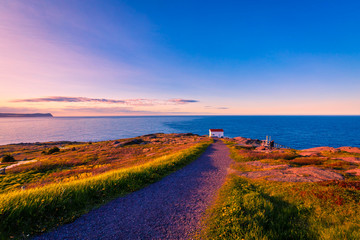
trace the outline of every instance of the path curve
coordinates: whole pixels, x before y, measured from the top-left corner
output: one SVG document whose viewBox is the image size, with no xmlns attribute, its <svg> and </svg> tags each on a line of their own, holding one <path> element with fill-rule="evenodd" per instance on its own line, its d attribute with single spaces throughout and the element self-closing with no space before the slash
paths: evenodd
<svg viewBox="0 0 360 240">
<path fill-rule="evenodd" d="M 145 188 L 123 197 L 118 198 L 99 208 L 92 211 L 76 220 L 75 222 L 64 225 L 52 232 L 44 234 L 34 239 L 153 239 L 189 239 L 194 233 L 199 231 L 201 217 L 206 209 L 212 202 L 218 190 L 224 182 L 231 160 L 229 156 L 229 150 L 223 142 L 217 141 L 209 146 L 200 158 L 196 160 L 182 169 Z"/>
</svg>

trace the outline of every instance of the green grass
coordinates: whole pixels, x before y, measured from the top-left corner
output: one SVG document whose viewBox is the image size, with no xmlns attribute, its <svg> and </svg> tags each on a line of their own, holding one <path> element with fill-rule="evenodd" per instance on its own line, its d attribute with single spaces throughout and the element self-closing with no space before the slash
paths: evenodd
<svg viewBox="0 0 360 240">
<path fill-rule="evenodd" d="M 0 175 L 0 194 L 14 189 L 18 189 L 25 184 L 29 182 L 36 181 L 38 181 L 47 175 L 49 174 L 40 172 L 32 171 L 27 171 L 29 172 L 25 172 L 16 174 L 10 174 Z"/>
<path fill-rule="evenodd" d="M 179 169 L 199 157 L 211 142 L 198 143 L 194 146 L 176 153 L 158 158 L 142 165 L 111 171 L 92 177 L 61 184 L 51 184 L 43 187 L 31 189 L 23 191 L 13 191 L 0 194 L 0 239 L 7 239 L 11 237 L 22 238 L 44 232 L 58 225 L 70 222 L 81 215 L 115 197 L 124 195 L 142 188 L 147 185 L 159 180 L 170 173 Z"/>
<path fill-rule="evenodd" d="M 346 180 L 338 181 L 326 181 L 314 183 L 288 182 L 279 182 L 256 179 L 249 179 L 235 175 L 231 175 L 222 187 L 215 203 L 207 212 L 204 222 L 204 228 L 200 235 L 200 239 L 259 239 L 263 240 L 278 239 L 360 239 L 360 184 L 359 177 L 347 175 L 346 170 L 356 168 L 357 164 L 330 158 L 336 156 L 357 157 L 357 154 L 344 152 L 328 153 L 320 157 L 301 157 L 293 150 L 287 150 L 283 152 L 273 152 L 265 153 L 250 149 L 241 148 L 230 142 L 226 142 L 230 148 L 231 156 L 236 162 L 231 166 L 238 171 L 262 171 L 255 167 L 244 164 L 254 160 L 271 164 L 289 164 L 293 167 L 313 166 L 319 168 L 335 171 L 345 175 Z"/>
<path fill-rule="evenodd" d="M 275 182 L 257 180 L 251 180 L 235 176 L 231 176 L 221 190 L 217 201 L 209 211 L 205 228 L 202 234 L 204 239 L 327 239 L 360 239 L 360 217 L 359 212 L 360 192 L 354 188 L 341 186 L 341 184 L 297 183 Z"/>
<path fill-rule="evenodd" d="M 308 210 L 305 208 L 299 208 L 278 196 L 273 196 L 268 193 L 259 185 L 253 184 L 249 181 L 243 178 L 237 177 L 231 177 L 222 188 L 218 199 L 215 205 L 209 211 L 209 217 L 206 222 L 207 227 L 204 231 L 203 236 L 207 239 L 312 239 L 313 235 L 308 230 L 308 218 L 307 220 Z"/>
<path fill-rule="evenodd" d="M 14 191 L 24 188 L 29 189 L 43 186 L 57 182 L 68 182 L 101 174 L 109 171 L 141 165 L 145 163 L 150 162 L 164 155 L 169 155 L 190 147 L 200 142 L 209 140 L 208 138 L 194 135 L 164 134 L 154 134 L 128 139 L 123 139 L 108 141 L 95 142 L 91 144 L 87 143 L 56 142 L 50 143 L 13 144 L 0 146 L 0 157 L 6 154 L 11 154 L 18 160 L 12 163 L 0 164 L 4 167 L 12 164 L 19 163 L 23 160 L 37 160 L 30 163 L 24 164 L 11 168 L 6 169 L 6 175 L 0 175 L 0 194 L 7 192 Z M 56 146 L 61 150 L 51 154 L 41 154 Z M 137 144 L 122 146 L 118 144 L 136 140 Z"/>
</svg>

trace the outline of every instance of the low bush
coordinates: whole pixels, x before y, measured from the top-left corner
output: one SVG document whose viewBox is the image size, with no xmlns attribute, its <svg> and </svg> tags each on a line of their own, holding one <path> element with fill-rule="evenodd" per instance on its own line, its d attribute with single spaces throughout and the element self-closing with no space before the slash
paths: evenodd
<svg viewBox="0 0 360 240">
<path fill-rule="evenodd" d="M 301 166 L 306 165 L 321 165 L 326 159 L 317 158 L 311 157 L 302 157 L 300 158 L 296 158 L 292 160 L 288 161 L 292 164 Z"/>
<path fill-rule="evenodd" d="M 324 167 L 330 168 L 338 170 L 346 170 L 350 168 L 353 165 L 349 162 L 338 160 L 334 160 L 324 164 Z"/>
<path fill-rule="evenodd" d="M 53 147 L 47 150 L 43 150 L 42 153 L 43 154 L 52 154 L 58 152 L 60 152 L 60 149 L 56 146 Z"/>
<path fill-rule="evenodd" d="M 61 150 L 59 148 L 55 146 L 55 147 L 50 148 L 47 152 L 47 154 L 52 154 L 56 152 L 59 152 Z"/>
<path fill-rule="evenodd" d="M 15 158 L 10 154 L 6 154 L 2 157 L 2 161 L 0 162 L 4 163 L 11 162 L 15 161 Z"/>
</svg>

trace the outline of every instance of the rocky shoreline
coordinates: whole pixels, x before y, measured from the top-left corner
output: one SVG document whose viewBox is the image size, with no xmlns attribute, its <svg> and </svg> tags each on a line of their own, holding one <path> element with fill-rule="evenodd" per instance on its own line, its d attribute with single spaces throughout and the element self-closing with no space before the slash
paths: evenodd
<svg viewBox="0 0 360 240">
<path fill-rule="evenodd" d="M 237 175 L 257 179 L 264 179 L 272 181 L 297 182 L 313 182 L 335 180 L 344 180 L 349 177 L 354 176 L 360 176 L 360 148 L 346 146 L 337 148 L 329 147 L 319 147 L 301 150 L 277 148 L 264 147 L 261 140 L 238 137 L 232 139 L 235 148 L 241 154 L 245 154 L 248 156 L 261 156 L 260 158 L 253 161 L 236 162 L 234 171 Z M 288 159 L 282 159 L 282 155 L 288 157 Z M 290 154 L 290 158 L 289 156 L 285 154 Z"/>
</svg>

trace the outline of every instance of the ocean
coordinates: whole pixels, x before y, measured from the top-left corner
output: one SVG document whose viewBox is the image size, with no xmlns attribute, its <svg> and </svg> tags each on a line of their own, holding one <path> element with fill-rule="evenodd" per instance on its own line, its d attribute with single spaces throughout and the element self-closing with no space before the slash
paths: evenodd
<svg viewBox="0 0 360 240">
<path fill-rule="evenodd" d="M 257 139 L 264 139 L 269 135 L 277 143 L 297 149 L 303 149 L 321 146 L 329 146 L 333 147 L 348 146 L 360 147 L 360 116 L 139 116 L 135 117 L 65 117 L 43 118 L 0 118 L 0 145 L 15 143 L 57 141 L 93 141 L 110 140 L 133 137 L 151 133 L 193 133 L 207 136 L 209 128 L 223 128 L 225 137 L 233 137 L 240 136 Z"/>
</svg>

